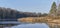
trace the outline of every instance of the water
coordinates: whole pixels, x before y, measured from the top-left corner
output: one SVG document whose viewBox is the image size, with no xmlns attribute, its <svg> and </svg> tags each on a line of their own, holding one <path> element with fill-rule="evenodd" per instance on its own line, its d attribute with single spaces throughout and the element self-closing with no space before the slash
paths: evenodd
<svg viewBox="0 0 60 28">
<path fill-rule="evenodd" d="M 43 23 L 32 23 L 34 24 L 30 23 L 28 24 L 22 24 L 15 26 L 9 27 L 12 28 L 49 28 L 49 26 L 47 24 Z M 8 28 L 7 26 L 6 28 Z"/>
</svg>

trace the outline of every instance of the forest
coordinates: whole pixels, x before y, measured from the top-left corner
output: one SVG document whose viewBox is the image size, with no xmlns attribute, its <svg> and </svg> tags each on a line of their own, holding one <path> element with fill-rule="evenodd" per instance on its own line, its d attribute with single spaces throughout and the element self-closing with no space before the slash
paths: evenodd
<svg viewBox="0 0 60 28">
<path fill-rule="evenodd" d="M 0 19 L 11 19 L 12 20 L 25 17 L 38 17 L 47 16 L 49 14 L 45 13 L 44 14 L 38 13 L 28 12 L 24 12 L 18 11 L 14 9 L 2 7 L 0 7 Z"/>
</svg>

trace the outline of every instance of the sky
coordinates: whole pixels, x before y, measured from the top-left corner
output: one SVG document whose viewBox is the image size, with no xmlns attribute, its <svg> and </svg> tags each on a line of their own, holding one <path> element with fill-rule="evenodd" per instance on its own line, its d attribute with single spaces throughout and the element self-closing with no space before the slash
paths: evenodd
<svg viewBox="0 0 60 28">
<path fill-rule="evenodd" d="M 12 8 L 13 9 L 24 12 L 30 12 L 43 13 L 49 13 L 49 11 L 53 2 L 54 1 L 56 2 L 58 0 L 4 0 L 0 0 L 0 7 Z"/>
</svg>

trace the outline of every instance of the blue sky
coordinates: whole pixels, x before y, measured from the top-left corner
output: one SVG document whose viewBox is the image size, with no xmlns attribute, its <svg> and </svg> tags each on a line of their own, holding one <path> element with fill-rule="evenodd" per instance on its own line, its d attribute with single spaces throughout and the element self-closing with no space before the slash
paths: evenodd
<svg viewBox="0 0 60 28">
<path fill-rule="evenodd" d="M 28 12 L 34 12 L 38 13 L 39 12 L 44 13 L 48 13 L 52 4 L 53 1 L 57 1 L 55 0 L 0 0 L 0 7 L 12 8 L 19 11 Z"/>
</svg>

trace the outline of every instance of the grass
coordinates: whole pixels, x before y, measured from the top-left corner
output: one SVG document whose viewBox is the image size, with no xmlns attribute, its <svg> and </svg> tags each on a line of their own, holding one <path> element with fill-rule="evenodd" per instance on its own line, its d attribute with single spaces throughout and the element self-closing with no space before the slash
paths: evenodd
<svg viewBox="0 0 60 28">
<path fill-rule="evenodd" d="M 60 25 L 60 16 L 54 16 L 56 17 L 51 16 L 47 16 L 45 17 L 31 17 L 23 18 L 19 18 L 18 21 L 25 22 L 35 22 L 46 23 L 50 26 L 52 27 L 53 25 L 53 28 L 56 23 L 59 27 Z"/>
</svg>

